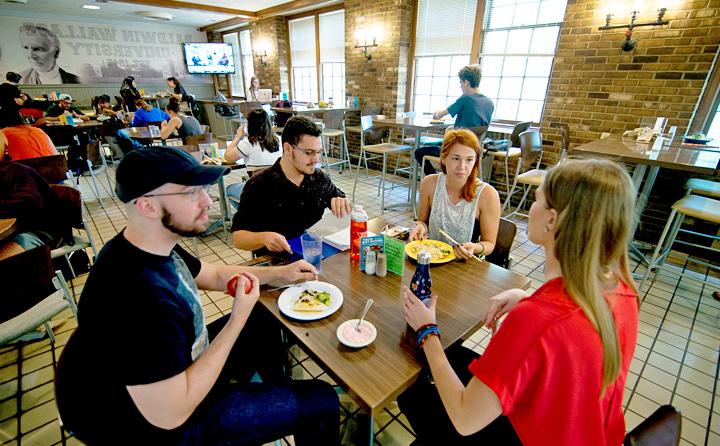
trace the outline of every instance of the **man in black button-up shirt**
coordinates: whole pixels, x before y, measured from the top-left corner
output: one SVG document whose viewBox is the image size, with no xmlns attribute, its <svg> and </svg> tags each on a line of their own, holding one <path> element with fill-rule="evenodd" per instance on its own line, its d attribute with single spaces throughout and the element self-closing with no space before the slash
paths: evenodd
<svg viewBox="0 0 720 446">
<path fill-rule="evenodd" d="M 351 204 L 342 191 L 333 184 L 329 176 L 315 166 L 322 151 L 319 128 L 306 117 L 296 116 L 287 121 L 282 134 L 283 156 L 271 167 L 254 173 L 243 189 L 238 210 L 233 219 L 232 229 L 234 245 L 240 249 L 257 250 L 264 247 L 273 252 L 292 252 L 287 240 L 299 236 L 308 228 L 321 219 L 325 208 L 330 208 L 335 215 L 341 217 L 351 212 Z"/>
</svg>

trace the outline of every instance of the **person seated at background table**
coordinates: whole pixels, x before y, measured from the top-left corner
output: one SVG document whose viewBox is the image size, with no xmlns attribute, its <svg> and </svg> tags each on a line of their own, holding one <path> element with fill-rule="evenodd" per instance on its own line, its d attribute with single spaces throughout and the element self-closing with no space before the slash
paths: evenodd
<svg viewBox="0 0 720 446">
<path fill-rule="evenodd" d="M 470 444 L 579 445 L 620 445 L 624 439 L 623 393 L 638 334 L 638 294 L 628 266 L 628 247 L 634 211 L 632 180 L 621 166 L 609 160 L 570 160 L 548 171 L 545 181 L 536 191 L 536 199 L 529 212 L 528 239 L 544 248 L 546 282 L 531 295 L 520 289 L 508 290 L 494 297 L 484 323 L 495 331 L 499 316 L 509 313 L 481 357 L 473 359 L 470 364 L 449 362 L 442 348 L 436 323 L 436 302 L 443 296 L 432 296 L 429 308 L 405 287 L 402 300 L 406 320 L 413 329 L 419 330 L 418 343 L 426 356 L 435 386 L 420 380 L 398 398 L 399 405 L 417 434 L 420 443 L 430 445 Z"/>
<path fill-rule="evenodd" d="M 134 76 L 127 76 L 123 81 L 120 88 L 120 95 L 123 100 L 126 111 L 133 112 L 137 109 L 136 102 L 138 99 L 142 99 L 142 96 L 137 88 L 137 85 Z"/>
<path fill-rule="evenodd" d="M 458 73 L 462 95 L 452 104 L 445 109 L 433 113 L 433 119 L 440 119 L 449 114 L 455 118 L 454 128 L 471 128 L 490 125 L 494 107 L 492 100 L 480 93 L 481 65 L 474 64 L 463 67 Z M 438 156 L 440 149 L 436 146 L 423 146 L 416 150 L 414 156 L 417 162 L 422 166 L 423 157 L 427 155 Z M 426 175 L 435 173 L 433 168 L 428 164 L 423 167 Z"/>
<path fill-rule="evenodd" d="M 180 102 L 189 102 L 191 99 L 184 87 L 179 81 L 176 77 L 168 77 L 166 80 L 169 87 L 173 89 L 170 97 L 174 98 Z"/>
<path fill-rule="evenodd" d="M 227 147 L 224 156 L 226 161 L 234 163 L 241 159 L 244 160 L 249 177 L 256 171 L 273 165 L 282 155 L 282 147 L 280 139 L 272 129 L 272 123 L 269 116 L 265 110 L 259 108 L 251 111 L 247 117 L 247 137 L 245 133 L 245 125 L 241 123 L 234 138 Z M 233 206 L 237 207 L 245 182 L 231 184 L 227 188 L 227 195 L 237 199 L 230 201 Z"/>
<path fill-rule="evenodd" d="M 78 309 L 84 320 L 70 338 L 60 358 L 56 374 L 56 402 L 65 426 L 86 444 L 195 444 L 199 445 L 262 444 L 292 433 L 298 446 L 336 445 L 339 433 L 339 401 L 332 386 L 320 380 L 292 381 L 283 368 L 287 358 L 276 319 L 268 312 L 256 307 L 260 284 L 279 284 L 316 278 L 315 268 L 303 261 L 276 267 L 249 267 L 209 263 L 192 256 L 178 244 L 185 237 L 199 236 L 208 228 L 208 209 L 212 203 L 206 189 L 229 169 L 218 166 L 201 166 L 191 155 L 172 147 L 138 149 L 125 156 L 116 169 L 116 191 L 127 215 L 127 227 L 103 246 L 86 281 Z M 199 290 L 225 291 L 232 276 L 240 274 L 230 313 L 206 325 Z M 255 372 L 259 373 L 263 383 L 250 382 Z M 124 265 L 119 278 L 118 265 Z"/>
<path fill-rule="evenodd" d="M 17 111 L 12 118 L 7 118 L 7 126 L 0 131 L 0 160 L 8 159 L 15 160 L 19 160 L 54 155 L 58 154 L 56 147 L 48 135 L 40 128 L 26 124 Z"/>
<path fill-rule="evenodd" d="M 137 109 L 134 114 L 131 125 L 134 127 L 144 127 L 149 125 L 149 123 L 156 123 L 164 121 L 169 121 L 170 117 L 167 113 L 160 109 L 152 106 L 141 99 L 137 99 L 135 103 Z"/>
<path fill-rule="evenodd" d="M 9 118 L 13 117 L 19 110 L 23 106 L 24 102 L 20 89 L 18 87 L 18 83 L 22 77 L 18 73 L 10 72 L 6 72 L 6 82 L 0 84 L 0 127 L 4 127 L 6 125 L 5 121 Z"/>
<path fill-rule="evenodd" d="M 444 241 L 453 245 L 455 253 L 460 259 L 467 259 L 476 254 L 481 256 L 490 254 L 494 249 L 498 231 L 501 208 L 498 192 L 493 187 L 478 178 L 478 174 L 482 151 L 476 135 L 467 129 L 450 130 L 445 134 L 440 155 L 441 173 L 426 176 L 422 181 L 420 187 L 420 204 L 417 224 L 409 235 L 411 240 L 427 238 Z M 460 244 L 456 245 L 441 234 L 441 229 Z"/>
<path fill-rule="evenodd" d="M 0 218 L 16 218 L 17 229 L 14 235 L 0 242 L 0 260 L 38 246 L 46 245 L 53 249 L 58 247 L 64 239 L 72 239 L 72 226 L 68 215 L 64 213 L 61 201 L 57 195 L 43 177 L 38 174 L 34 169 L 19 163 L 7 161 L 0 161 Z"/>
<path fill-rule="evenodd" d="M 246 99 L 249 101 L 259 101 L 259 88 L 260 82 L 257 77 L 253 76 L 250 81 L 250 85 L 248 88 L 248 95 Z"/>
<path fill-rule="evenodd" d="M 96 101 L 93 105 L 97 116 L 103 115 L 115 119 L 122 120 L 122 114 L 120 105 L 113 106 L 111 102 L 109 95 L 104 94 L 96 97 Z"/>
<path fill-rule="evenodd" d="M 57 103 L 50 106 L 45 113 L 45 121 L 58 121 L 60 116 L 69 113 L 73 118 L 82 120 L 83 121 L 89 121 L 90 118 L 77 108 L 72 106 L 73 102 L 73 98 L 68 94 L 61 94 Z"/>
<path fill-rule="evenodd" d="M 178 101 L 173 96 L 169 101 L 165 110 L 170 119 L 166 124 L 163 120 L 160 135 L 162 139 L 167 139 L 175 130 L 184 141 L 187 136 L 203 134 L 203 131 L 198 120 L 192 116 L 187 116 L 180 111 L 180 106 Z"/>
<path fill-rule="evenodd" d="M 263 247 L 272 252 L 293 252 L 287 240 L 299 236 L 307 229 L 320 220 L 326 208 L 330 208 L 335 216 L 342 217 L 351 212 L 351 203 L 325 172 L 316 167 L 322 148 L 320 137 L 321 131 L 309 118 L 301 116 L 294 116 L 287 121 L 282 134 L 282 155 L 271 167 L 254 173 L 247 182 L 242 192 L 238 212 L 234 215 L 232 224 L 233 242 L 237 248 L 253 251 Z"/>
</svg>

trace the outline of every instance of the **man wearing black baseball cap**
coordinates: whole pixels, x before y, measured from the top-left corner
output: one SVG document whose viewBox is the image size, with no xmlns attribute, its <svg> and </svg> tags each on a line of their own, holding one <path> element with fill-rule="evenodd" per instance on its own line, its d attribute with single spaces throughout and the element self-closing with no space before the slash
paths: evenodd
<svg viewBox="0 0 720 446">
<path fill-rule="evenodd" d="M 321 381 L 289 381 L 281 370 L 286 356 L 271 317 L 255 308 L 261 282 L 275 284 L 315 278 L 316 270 L 303 261 L 280 267 L 247 267 L 211 264 L 197 259 L 178 245 L 183 236 L 199 235 L 206 229 L 211 201 L 205 190 L 228 170 L 224 167 L 200 165 L 191 155 L 171 147 L 136 149 L 125 156 L 116 170 L 116 194 L 125 204 L 127 227 L 105 245 L 97 257 L 80 298 L 79 311 L 81 322 L 65 347 L 56 372 L 56 400 L 65 427 L 87 444 L 130 444 L 139 440 L 144 444 L 261 444 L 294 433 L 296 445 L 328 445 L 338 443 L 339 399 L 330 385 Z M 211 301 L 202 301 L 198 288 L 213 292 L 224 291 L 233 276 L 240 274 L 230 313 L 206 326 L 203 305 L 216 306 Z M 249 382 L 256 371 L 264 382 Z"/>
</svg>

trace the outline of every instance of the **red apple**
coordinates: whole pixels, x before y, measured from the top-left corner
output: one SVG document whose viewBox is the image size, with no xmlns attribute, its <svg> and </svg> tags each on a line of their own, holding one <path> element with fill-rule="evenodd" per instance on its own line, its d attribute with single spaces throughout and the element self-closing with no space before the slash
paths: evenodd
<svg viewBox="0 0 720 446">
<path fill-rule="evenodd" d="M 245 284 L 244 293 L 247 294 L 252 290 L 252 282 L 249 277 L 244 274 L 239 274 L 233 275 L 227 284 L 226 294 L 234 297 L 236 296 L 237 286 L 239 280 L 241 276 L 244 276 Z"/>
</svg>

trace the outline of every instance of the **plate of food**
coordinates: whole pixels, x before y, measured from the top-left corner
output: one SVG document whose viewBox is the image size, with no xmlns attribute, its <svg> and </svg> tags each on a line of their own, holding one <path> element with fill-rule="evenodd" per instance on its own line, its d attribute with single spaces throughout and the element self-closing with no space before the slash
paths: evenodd
<svg viewBox="0 0 720 446">
<path fill-rule="evenodd" d="M 405 253 L 412 259 L 417 260 L 418 253 L 422 251 L 428 251 L 431 255 L 431 263 L 445 263 L 454 260 L 456 257 L 453 248 L 448 244 L 444 242 L 436 240 L 416 240 L 405 245 Z"/>
<path fill-rule="evenodd" d="M 334 313 L 341 307 L 343 300 L 342 292 L 335 286 L 326 282 L 318 281 L 308 281 L 286 289 L 278 298 L 278 307 L 281 313 L 293 319 L 307 321 L 322 319 Z"/>
<path fill-rule="evenodd" d="M 705 134 L 699 133 L 693 133 L 695 134 L 688 135 L 683 138 L 683 141 L 687 143 L 694 144 L 706 144 L 711 141 L 712 141 L 712 138 L 707 138 Z"/>
</svg>

